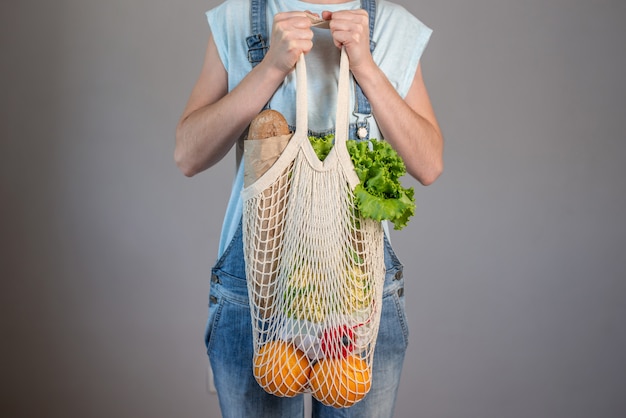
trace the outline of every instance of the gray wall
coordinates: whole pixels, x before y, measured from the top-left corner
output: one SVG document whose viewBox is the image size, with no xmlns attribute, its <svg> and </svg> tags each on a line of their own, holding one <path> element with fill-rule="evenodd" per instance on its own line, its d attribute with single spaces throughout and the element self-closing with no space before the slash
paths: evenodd
<svg viewBox="0 0 626 418">
<path fill-rule="evenodd" d="M 408 228 L 392 237 L 407 270 L 407 300 L 411 339 L 397 410 L 397 418 L 614 418 L 626 416 L 626 263 L 626 163 L 626 87 L 625 78 L 626 4 L 622 1 L 542 0 L 400 1 L 436 31 L 423 60 L 425 75 L 446 139 L 446 172 L 434 186 L 417 189 L 418 211 Z M 55 1 L 22 0 L 2 3 L 0 33 L 1 54 L 0 179 L 1 372 L 0 415 L 8 417 L 219 417 L 216 396 L 206 392 L 206 360 L 202 340 L 210 269 L 232 174 L 232 155 L 210 171 L 189 180 L 179 174 L 172 160 L 174 128 L 200 67 L 207 36 L 203 12 L 218 1 L 172 2 L 155 0 Z"/>
</svg>

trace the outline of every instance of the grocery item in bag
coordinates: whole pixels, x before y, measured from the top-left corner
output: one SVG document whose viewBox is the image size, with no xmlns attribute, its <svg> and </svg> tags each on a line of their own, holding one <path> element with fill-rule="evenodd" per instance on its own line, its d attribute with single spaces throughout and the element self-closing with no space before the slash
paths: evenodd
<svg viewBox="0 0 626 418">
<path fill-rule="evenodd" d="M 272 306 L 276 290 L 275 283 L 278 256 L 282 240 L 282 224 L 274 214 L 282 212 L 285 208 L 287 196 L 286 189 L 288 185 L 285 176 L 270 189 L 264 191 L 264 195 L 276 197 L 273 199 L 264 199 L 257 209 L 259 217 L 267 220 L 258 231 L 258 236 L 251 238 L 256 240 L 255 253 L 252 259 L 256 266 L 251 270 L 255 272 L 252 282 L 255 286 L 255 296 L 260 308 L 260 316 L 269 317 L 272 313 Z M 258 180 L 276 161 L 288 143 L 292 135 L 286 120 L 280 112 L 270 109 L 264 109 L 251 122 L 244 145 L 243 163 L 244 167 L 244 188 Z"/>
</svg>

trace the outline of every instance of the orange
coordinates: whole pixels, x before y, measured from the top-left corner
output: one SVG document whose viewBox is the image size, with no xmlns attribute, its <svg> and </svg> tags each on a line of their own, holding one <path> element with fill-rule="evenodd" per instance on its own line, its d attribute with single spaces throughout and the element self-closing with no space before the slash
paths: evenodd
<svg viewBox="0 0 626 418">
<path fill-rule="evenodd" d="M 369 392 L 371 385 L 371 369 L 365 360 L 356 355 L 350 355 L 346 358 L 323 358 L 313 365 L 310 377 L 310 386 L 313 397 L 324 404 L 338 408 L 351 406 L 360 400 Z"/>
<path fill-rule="evenodd" d="M 253 358 L 253 368 L 255 379 L 264 390 L 271 394 L 284 397 L 291 397 L 303 392 L 307 384 L 310 371 L 310 363 L 305 353 L 288 342 L 280 340 L 276 340 L 263 344 Z"/>
</svg>

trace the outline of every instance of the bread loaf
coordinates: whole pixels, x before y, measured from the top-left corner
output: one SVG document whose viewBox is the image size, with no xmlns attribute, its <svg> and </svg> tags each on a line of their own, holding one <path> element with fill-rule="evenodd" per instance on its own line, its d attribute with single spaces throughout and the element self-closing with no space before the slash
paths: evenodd
<svg viewBox="0 0 626 418">
<path fill-rule="evenodd" d="M 258 114 L 252 121 L 249 128 L 247 139 L 255 140 L 260 139 L 264 139 L 277 136 L 289 134 L 290 132 L 288 124 L 285 118 L 280 112 L 270 109 L 265 109 Z"/>
</svg>

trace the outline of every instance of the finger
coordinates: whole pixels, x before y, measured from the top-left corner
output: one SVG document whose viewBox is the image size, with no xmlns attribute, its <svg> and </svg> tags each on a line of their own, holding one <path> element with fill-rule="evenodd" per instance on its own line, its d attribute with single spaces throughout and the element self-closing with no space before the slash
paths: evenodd
<svg viewBox="0 0 626 418">
<path fill-rule="evenodd" d="M 326 19 L 326 15 L 330 19 L 338 21 L 351 21 L 357 23 L 368 22 L 368 13 L 363 9 L 358 9 L 356 10 L 344 10 L 335 12 L 325 11 L 322 13 L 322 17 Z"/>
<path fill-rule="evenodd" d="M 364 31 L 359 27 L 349 27 L 347 28 L 331 28 L 332 38 L 337 42 L 344 45 L 351 44 L 357 45 L 363 43 L 367 43 L 368 36 L 368 32 Z"/>
<path fill-rule="evenodd" d="M 282 12 L 275 15 L 274 20 L 274 24 L 279 23 L 285 25 L 290 25 L 296 28 L 309 28 L 311 25 L 309 16 L 308 12 L 302 12 L 299 11 L 295 12 Z"/>
<path fill-rule="evenodd" d="M 318 13 L 311 12 L 310 10 L 305 10 L 304 12 L 309 15 L 311 15 L 319 18 L 320 17 Z"/>
</svg>

